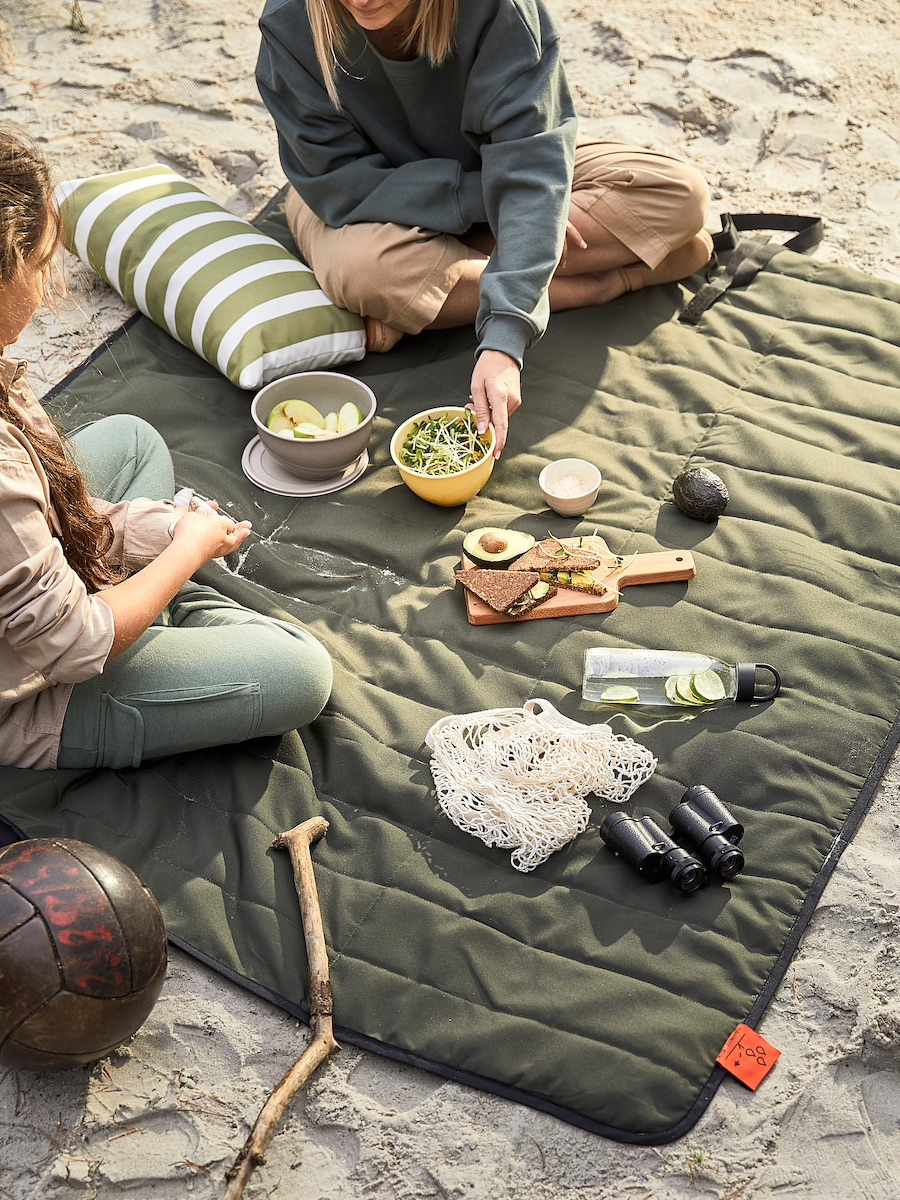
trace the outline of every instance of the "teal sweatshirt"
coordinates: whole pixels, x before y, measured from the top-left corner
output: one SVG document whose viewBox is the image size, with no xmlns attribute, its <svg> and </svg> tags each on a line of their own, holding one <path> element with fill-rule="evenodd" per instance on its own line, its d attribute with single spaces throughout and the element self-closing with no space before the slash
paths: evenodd
<svg viewBox="0 0 900 1200">
<path fill-rule="evenodd" d="M 390 222 L 458 235 L 477 223 L 488 222 L 497 245 L 483 276 L 476 327 L 480 349 L 502 350 L 521 364 L 526 347 L 544 333 L 549 313 L 547 288 L 562 252 L 571 186 L 577 121 L 561 61 L 557 34 L 540 0 L 460 0 L 455 53 L 438 69 L 423 59 L 396 62 L 380 56 L 357 25 L 351 24 L 348 54 L 336 73 L 342 109 L 337 111 L 326 93 L 314 49 L 304 0 L 268 0 L 261 18 L 262 43 L 257 66 L 257 86 L 277 128 L 281 161 L 288 179 L 311 209 L 332 228 L 359 222 Z"/>
</svg>

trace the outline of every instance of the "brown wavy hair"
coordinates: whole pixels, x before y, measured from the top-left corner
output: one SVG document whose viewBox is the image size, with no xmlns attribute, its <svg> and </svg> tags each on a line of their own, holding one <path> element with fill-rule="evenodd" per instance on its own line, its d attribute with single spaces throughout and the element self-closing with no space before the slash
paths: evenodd
<svg viewBox="0 0 900 1200">
<path fill-rule="evenodd" d="M 47 163 L 32 142 L 17 130 L 0 127 L 0 285 L 13 282 L 22 270 L 48 270 L 59 242 L 59 215 L 53 199 L 51 179 Z M 0 418 L 24 432 L 38 456 L 48 479 L 51 501 L 59 523 L 63 552 L 89 592 L 96 592 L 122 579 L 122 573 L 106 561 L 115 537 L 111 521 L 94 507 L 83 476 L 73 460 L 63 432 L 57 429 L 58 436 L 32 428 L 13 410 L 8 393 L 0 383 Z"/>
</svg>

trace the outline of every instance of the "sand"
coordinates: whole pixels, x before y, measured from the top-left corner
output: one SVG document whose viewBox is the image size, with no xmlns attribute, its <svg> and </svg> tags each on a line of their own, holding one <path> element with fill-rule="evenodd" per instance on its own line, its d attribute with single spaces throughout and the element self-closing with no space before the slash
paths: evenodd
<svg viewBox="0 0 900 1200">
<path fill-rule="evenodd" d="M 332 1061 L 298 1104 L 248 1194 L 258 1200 L 423 1200 L 428 1197 L 504 1200 L 673 1200 L 690 1197 L 891 1200 L 900 1196 L 900 1000 L 898 989 L 897 833 L 900 826 L 900 770 L 895 762 L 856 840 L 845 853 L 761 1029 L 783 1051 L 781 1062 L 756 1096 L 727 1082 L 695 1130 L 678 1143 L 657 1149 L 625 1147 L 581 1132 L 535 1112 L 348 1048 Z M 897 0 L 664 0 L 554 0 L 584 128 L 681 154 L 698 163 L 712 183 L 714 211 L 764 210 L 821 213 L 828 226 L 820 256 L 900 279 L 900 39 Z M 60 176 L 163 161 L 183 171 L 240 214 L 257 210 L 280 182 L 274 138 L 252 82 L 259 0 L 81 0 L 88 33 L 68 29 L 69 4 L 59 0 L 0 0 L 0 120 L 16 120 L 38 136 Z M 0 1196 L 5 1200 L 60 1200 L 64 1197 L 213 1198 L 261 1100 L 303 1043 L 305 1029 L 175 952 L 166 987 L 151 1020 L 127 1048 L 97 1068 L 53 1076 L 0 1076 Z M 41 389 L 60 378 L 127 315 L 121 303 L 82 268 L 69 266 L 71 294 L 54 313 L 41 316 L 22 343 Z"/>
</svg>

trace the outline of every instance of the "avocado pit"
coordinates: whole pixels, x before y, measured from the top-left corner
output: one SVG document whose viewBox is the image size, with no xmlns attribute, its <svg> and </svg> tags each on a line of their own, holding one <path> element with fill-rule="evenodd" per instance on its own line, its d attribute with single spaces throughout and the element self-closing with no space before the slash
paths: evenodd
<svg viewBox="0 0 900 1200">
<path fill-rule="evenodd" d="M 519 531 L 493 527 L 482 527 L 470 532 L 464 539 L 463 550 L 468 559 L 477 566 L 485 568 L 504 569 L 535 545 L 535 539 L 532 535 Z"/>
<path fill-rule="evenodd" d="M 489 554 L 500 554 L 508 548 L 508 541 L 492 532 L 483 534 L 478 540 L 479 545 L 483 551 Z"/>
</svg>

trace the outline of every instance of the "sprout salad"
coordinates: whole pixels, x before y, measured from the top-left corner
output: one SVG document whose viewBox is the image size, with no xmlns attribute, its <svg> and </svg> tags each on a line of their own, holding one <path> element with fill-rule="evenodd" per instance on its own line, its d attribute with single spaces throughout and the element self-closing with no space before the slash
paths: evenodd
<svg viewBox="0 0 900 1200">
<path fill-rule="evenodd" d="M 461 414 L 443 414 L 414 422 L 400 450 L 399 458 L 402 465 L 430 476 L 449 476 L 463 471 L 479 463 L 487 454 L 489 443 L 487 438 L 478 434 L 476 421 L 473 412 L 467 410 Z"/>
</svg>

